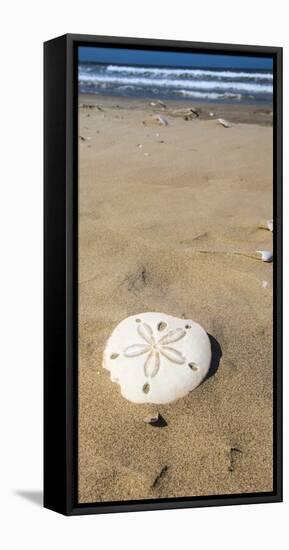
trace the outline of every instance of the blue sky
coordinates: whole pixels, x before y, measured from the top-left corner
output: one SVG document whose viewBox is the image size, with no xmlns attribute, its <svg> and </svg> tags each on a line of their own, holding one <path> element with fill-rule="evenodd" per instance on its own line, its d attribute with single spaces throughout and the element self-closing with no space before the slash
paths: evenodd
<svg viewBox="0 0 289 550">
<path fill-rule="evenodd" d="M 102 63 L 142 65 L 171 66 L 208 68 L 240 68 L 265 69 L 272 70 L 273 65 L 272 58 L 210 54 L 179 53 L 173 52 L 139 50 L 133 49 L 89 47 L 79 47 L 79 61 L 93 61 L 98 63 Z"/>
</svg>

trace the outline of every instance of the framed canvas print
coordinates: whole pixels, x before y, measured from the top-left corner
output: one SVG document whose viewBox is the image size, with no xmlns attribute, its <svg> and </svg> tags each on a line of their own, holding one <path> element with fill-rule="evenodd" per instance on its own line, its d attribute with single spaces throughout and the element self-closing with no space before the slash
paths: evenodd
<svg viewBox="0 0 289 550">
<path fill-rule="evenodd" d="M 66 515 L 282 501 L 282 48 L 73 35 L 66 35 L 44 43 L 45 177 L 45 237 L 44 506 Z"/>
</svg>

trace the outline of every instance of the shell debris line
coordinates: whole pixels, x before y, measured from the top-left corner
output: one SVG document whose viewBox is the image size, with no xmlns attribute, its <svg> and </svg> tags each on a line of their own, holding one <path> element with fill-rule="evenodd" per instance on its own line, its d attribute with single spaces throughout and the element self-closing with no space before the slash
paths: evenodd
<svg viewBox="0 0 289 550">
<path fill-rule="evenodd" d="M 190 319 L 182 319 L 161 313 L 153 312 L 147 312 L 129 317 L 120 322 L 113 331 L 106 344 L 103 359 L 103 367 L 110 371 L 111 380 L 118 383 L 123 397 L 135 403 L 150 403 L 159 404 L 168 403 L 186 395 L 200 384 L 206 376 L 209 370 L 211 361 L 211 345 L 208 335 L 200 325 Z"/>
</svg>

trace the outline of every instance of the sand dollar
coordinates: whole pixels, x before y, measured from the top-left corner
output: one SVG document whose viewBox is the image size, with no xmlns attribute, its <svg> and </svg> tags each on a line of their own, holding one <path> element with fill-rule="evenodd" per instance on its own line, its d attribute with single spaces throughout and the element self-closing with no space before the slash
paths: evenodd
<svg viewBox="0 0 289 550">
<path fill-rule="evenodd" d="M 161 313 L 147 312 L 129 317 L 120 322 L 113 331 L 106 344 L 103 360 L 103 367 L 110 371 L 111 380 L 119 384 L 123 397 L 130 401 L 137 403 L 153 403 L 158 404 L 167 403 L 183 397 L 199 385 L 208 373 L 211 360 L 211 347 L 208 335 L 200 325 L 190 319 L 182 319 Z"/>
</svg>

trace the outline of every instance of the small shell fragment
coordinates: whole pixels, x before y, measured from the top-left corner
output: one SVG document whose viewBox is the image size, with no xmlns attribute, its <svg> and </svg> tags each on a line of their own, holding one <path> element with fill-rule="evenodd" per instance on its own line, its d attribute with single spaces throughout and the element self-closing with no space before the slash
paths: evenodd
<svg viewBox="0 0 289 550">
<path fill-rule="evenodd" d="M 168 121 L 162 116 L 158 114 L 155 118 L 157 122 L 161 125 L 166 126 L 168 125 Z"/>
<path fill-rule="evenodd" d="M 261 260 L 264 262 L 268 262 L 266 263 L 272 262 L 273 258 L 273 256 L 272 252 L 264 250 L 258 250 L 257 253 L 261 255 Z"/>
<path fill-rule="evenodd" d="M 273 219 L 269 219 L 271 220 L 266 220 L 266 222 L 262 222 L 258 227 L 261 229 L 269 230 L 269 231 L 273 232 Z"/>
<path fill-rule="evenodd" d="M 159 421 L 160 417 L 160 416 L 159 412 L 156 411 L 155 413 L 147 415 L 144 419 L 144 422 L 148 424 L 155 424 Z"/>
<path fill-rule="evenodd" d="M 223 127 L 228 128 L 229 128 L 233 126 L 232 123 L 231 123 L 226 120 L 222 118 L 218 118 L 220 119 L 217 119 L 220 125 L 221 124 Z"/>
<path fill-rule="evenodd" d="M 169 425 L 168 424 L 168 423 L 162 415 L 156 411 L 155 413 L 151 414 L 150 414 L 144 418 L 144 422 L 154 427 L 163 428 Z"/>
<path fill-rule="evenodd" d="M 187 120 L 200 117 L 198 111 L 194 108 L 178 108 L 180 109 L 175 109 L 170 111 L 170 116 L 177 117 L 181 117 L 187 119 Z"/>
</svg>

